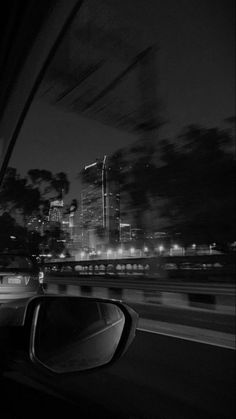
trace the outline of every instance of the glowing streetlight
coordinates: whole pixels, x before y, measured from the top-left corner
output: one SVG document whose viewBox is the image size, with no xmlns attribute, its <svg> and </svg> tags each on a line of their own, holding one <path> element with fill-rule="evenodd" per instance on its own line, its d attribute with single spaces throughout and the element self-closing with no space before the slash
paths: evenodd
<svg viewBox="0 0 236 419">
<path fill-rule="evenodd" d="M 112 250 L 110 249 L 108 249 L 107 252 L 107 257 L 108 257 L 112 254 Z"/>
<path fill-rule="evenodd" d="M 135 248 L 131 247 L 133 248 L 130 248 L 130 253 L 133 255 L 135 252 Z"/>
<path fill-rule="evenodd" d="M 158 248 L 159 252 L 162 253 L 160 252 L 164 251 L 164 246 L 162 245 L 161 244 Z"/>
<path fill-rule="evenodd" d="M 144 247 L 144 252 L 148 252 L 148 250 L 149 250 L 147 246 Z"/>
<path fill-rule="evenodd" d="M 173 247 L 174 250 L 178 250 L 179 249 L 179 245 L 178 244 L 174 244 Z"/>
</svg>

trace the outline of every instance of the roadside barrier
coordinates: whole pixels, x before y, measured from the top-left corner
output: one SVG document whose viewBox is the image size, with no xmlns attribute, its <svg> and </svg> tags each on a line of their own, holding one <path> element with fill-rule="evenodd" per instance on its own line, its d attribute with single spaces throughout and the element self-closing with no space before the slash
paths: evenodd
<svg viewBox="0 0 236 419">
<path fill-rule="evenodd" d="M 200 278 L 203 281 L 210 281 L 214 282 L 218 281 L 226 283 L 235 281 L 235 260 L 233 255 L 217 254 L 219 255 L 213 255 L 177 256 L 166 256 L 141 258 L 107 259 L 95 259 L 75 261 L 65 260 L 67 261 L 57 260 L 49 262 L 45 262 L 42 266 L 46 274 L 54 275 L 60 273 L 69 276 L 82 276 L 105 277 L 114 276 L 121 277 L 135 276 L 137 280 L 140 278 L 147 277 L 156 279 L 159 278 L 176 279 L 180 278 L 189 281 L 194 281 Z"/>
<path fill-rule="evenodd" d="M 187 309 L 210 310 L 218 313 L 235 314 L 235 260 L 234 255 L 222 254 L 212 255 L 176 256 L 149 257 L 145 258 L 102 259 L 80 260 L 82 261 L 60 260 L 48 262 L 41 264 L 45 274 L 43 286 L 46 292 L 50 293 L 119 299 L 129 303 L 138 303 Z"/>
<path fill-rule="evenodd" d="M 76 279 L 61 276 L 55 277 L 46 276 L 43 285 L 43 287 L 46 293 L 61 294 L 92 297 L 107 298 L 122 300 L 128 303 L 140 303 L 173 307 L 185 309 L 208 310 L 215 311 L 218 313 L 231 314 L 235 314 L 235 287 L 231 284 L 220 286 L 219 284 L 203 283 L 186 284 L 161 281 L 153 281 L 149 280 L 148 282 L 131 280 L 127 281 L 107 280 L 98 280 L 86 278 Z"/>
</svg>

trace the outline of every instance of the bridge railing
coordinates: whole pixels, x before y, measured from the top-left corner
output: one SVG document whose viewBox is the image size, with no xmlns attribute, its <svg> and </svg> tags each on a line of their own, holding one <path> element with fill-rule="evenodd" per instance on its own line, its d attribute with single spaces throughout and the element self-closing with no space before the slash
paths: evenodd
<svg viewBox="0 0 236 419">
<path fill-rule="evenodd" d="M 46 274 L 50 276 L 56 275 L 79 276 L 85 276 L 89 275 L 96 276 L 123 276 L 150 277 L 165 279 L 171 278 L 179 279 L 177 278 L 185 279 L 204 278 L 217 280 L 217 278 L 233 281 L 235 276 L 235 258 L 231 255 L 218 254 L 218 255 L 174 256 L 166 256 L 143 258 L 106 259 L 96 259 L 76 261 L 57 260 L 43 263 L 43 268 Z"/>
</svg>

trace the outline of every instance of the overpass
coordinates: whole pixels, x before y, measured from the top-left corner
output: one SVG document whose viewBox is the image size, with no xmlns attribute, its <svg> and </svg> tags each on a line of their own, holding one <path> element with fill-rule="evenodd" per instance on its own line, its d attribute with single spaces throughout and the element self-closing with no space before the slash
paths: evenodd
<svg viewBox="0 0 236 419">
<path fill-rule="evenodd" d="M 151 306 L 173 307 L 190 310 L 208 310 L 226 314 L 235 314 L 235 263 L 233 257 L 228 255 L 209 255 L 205 256 L 193 256 L 181 257 L 177 256 L 152 258 L 112 259 L 100 259 L 77 261 L 59 261 L 46 262 L 43 266 L 45 275 L 43 287 L 47 292 L 96 297 L 121 299 L 129 303 Z"/>
<path fill-rule="evenodd" d="M 201 280 L 215 281 L 234 282 L 235 272 L 235 264 L 234 255 L 217 254 L 213 255 L 176 256 L 140 257 L 109 259 L 92 259 L 76 261 L 72 260 L 60 260 L 48 261 L 43 264 L 45 273 L 52 275 L 60 273 L 67 275 L 74 275 L 79 277 L 84 275 L 97 276 L 129 276 L 146 277 L 158 279 L 180 279 L 188 281 L 195 280 L 201 278 Z"/>
</svg>

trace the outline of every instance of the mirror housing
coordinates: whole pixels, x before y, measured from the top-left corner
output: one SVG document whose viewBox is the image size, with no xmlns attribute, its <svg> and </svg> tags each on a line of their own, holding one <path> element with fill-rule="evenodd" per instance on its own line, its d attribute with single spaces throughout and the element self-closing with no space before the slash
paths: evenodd
<svg viewBox="0 0 236 419">
<path fill-rule="evenodd" d="M 27 303 L 25 315 L 25 322 L 30 329 L 29 356 L 34 365 L 46 371 L 57 374 L 67 374 L 76 373 L 112 364 L 125 353 L 134 338 L 138 319 L 137 313 L 127 305 L 115 300 L 57 295 L 43 295 L 34 297 Z"/>
</svg>

